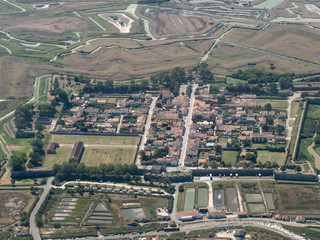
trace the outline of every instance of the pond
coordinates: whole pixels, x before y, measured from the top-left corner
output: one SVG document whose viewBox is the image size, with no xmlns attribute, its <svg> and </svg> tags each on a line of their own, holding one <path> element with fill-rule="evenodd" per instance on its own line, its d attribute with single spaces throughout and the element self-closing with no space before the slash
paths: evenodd
<svg viewBox="0 0 320 240">
<path fill-rule="evenodd" d="M 122 213 L 129 219 L 141 218 L 140 219 L 146 218 L 145 214 L 142 208 L 130 208 L 126 209 L 121 209 Z"/>
<path fill-rule="evenodd" d="M 254 8 L 258 8 L 262 9 L 266 8 L 267 9 L 271 9 L 282 3 L 285 0 L 267 0 L 263 2 L 254 6 Z"/>
</svg>

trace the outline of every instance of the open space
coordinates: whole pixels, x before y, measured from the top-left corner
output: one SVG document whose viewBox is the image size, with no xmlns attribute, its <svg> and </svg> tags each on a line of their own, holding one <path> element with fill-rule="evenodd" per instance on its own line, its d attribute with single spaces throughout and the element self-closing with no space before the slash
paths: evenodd
<svg viewBox="0 0 320 240">
<path fill-rule="evenodd" d="M 270 161 L 272 164 L 272 162 L 276 162 L 280 167 L 284 161 L 285 157 L 285 152 L 279 152 L 263 151 L 259 150 L 258 152 L 257 150 L 257 162 L 260 161 L 263 163 L 267 163 L 265 162 Z"/>
<path fill-rule="evenodd" d="M 135 146 L 138 144 L 139 138 L 137 137 L 114 136 L 97 136 L 77 135 L 63 135 L 55 134 L 53 135 L 52 136 L 52 141 L 56 142 L 60 144 L 73 144 L 77 141 L 81 141 L 85 144 L 96 145 L 94 144 L 101 145 L 130 145 Z"/>
<path fill-rule="evenodd" d="M 119 163 L 123 164 L 126 163 L 128 164 L 133 163 L 136 152 L 136 148 L 132 148 L 110 147 L 86 147 L 83 154 L 81 161 L 83 163 L 88 166 L 98 166 L 102 163 L 106 163 L 107 164 L 112 163 L 116 164 Z"/>
<path fill-rule="evenodd" d="M 30 191 L 26 190 L 1 190 L 0 193 L 0 202 L 2 203 L 0 207 L 0 226 L 4 226 L 12 223 L 19 220 L 21 218 L 20 214 L 25 211 L 26 212 L 29 210 L 33 203 L 36 197 L 36 196 L 31 194 Z"/>
<path fill-rule="evenodd" d="M 275 186 L 279 194 L 280 211 L 284 214 L 320 214 L 320 193 L 317 185 L 301 184 L 296 185 L 290 184 L 279 184 Z"/>
<path fill-rule="evenodd" d="M 224 161 L 226 165 L 227 164 L 228 164 L 232 166 L 236 164 L 238 155 L 238 152 L 236 151 L 223 151 L 222 156 L 222 161 Z"/>
</svg>

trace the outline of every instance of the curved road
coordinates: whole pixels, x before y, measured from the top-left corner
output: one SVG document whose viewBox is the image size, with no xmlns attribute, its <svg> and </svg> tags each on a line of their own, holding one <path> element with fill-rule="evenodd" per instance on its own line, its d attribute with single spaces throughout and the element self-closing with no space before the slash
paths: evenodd
<svg viewBox="0 0 320 240">
<path fill-rule="evenodd" d="M 38 211 L 48 194 L 52 187 L 52 182 L 54 178 L 55 177 L 50 177 L 48 180 L 46 185 L 44 185 L 42 194 L 40 198 L 35 207 L 31 213 L 30 218 L 30 231 L 32 236 L 34 240 L 41 240 L 41 236 L 40 235 L 39 230 L 36 224 L 35 217 Z"/>
</svg>

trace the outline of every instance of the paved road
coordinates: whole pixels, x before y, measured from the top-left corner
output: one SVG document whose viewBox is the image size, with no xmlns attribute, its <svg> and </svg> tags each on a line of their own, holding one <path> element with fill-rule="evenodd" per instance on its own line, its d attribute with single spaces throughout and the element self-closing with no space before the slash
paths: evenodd
<svg viewBox="0 0 320 240">
<path fill-rule="evenodd" d="M 134 145 L 120 145 L 122 146 L 117 145 L 113 145 L 109 144 L 111 145 L 103 144 L 84 144 L 84 147 L 104 147 L 113 148 L 111 147 L 120 148 L 118 147 L 125 148 L 135 148 L 138 146 Z M 71 147 L 75 144 L 59 144 L 60 147 Z"/>
<path fill-rule="evenodd" d="M 195 99 L 195 95 L 194 93 L 196 89 L 198 86 L 197 84 L 193 84 L 192 87 L 192 92 L 190 98 L 190 102 L 189 107 L 188 114 L 185 120 L 185 132 L 183 138 L 182 147 L 180 155 L 179 165 L 184 166 L 184 162 L 186 155 L 187 145 L 188 141 L 188 137 L 191 123 L 192 123 L 192 116 Z"/>
<path fill-rule="evenodd" d="M 120 131 L 123 119 L 124 115 L 121 115 L 120 117 L 120 121 L 117 127 L 117 129 L 116 133 L 120 133 Z"/>
<path fill-rule="evenodd" d="M 208 210 L 209 212 L 213 212 L 214 210 L 213 195 L 213 190 L 211 182 L 207 183 L 209 187 L 209 197 L 208 206 Z"/>
<path fill-rule="evenodd" d="M 163 193 L 162 196 L 165 195 L 170 195 L 162 189 L 161 188 L 153 187 L 145 187 L 132 185 L 126 184 L 117 183 L 117 184 L 109 182 L 100 182 L 80 181 L 68 181 L 70 182 L 66 182 L 61 186 L 54 186 L 54 188 L 63 189 L 65 189 L 66 185 L 71 184 L 75 185 L 78 184 L 84 184 L 93 185 L 94 187 L 98 185 L 102 185 L 102 187 L 113 187 L 121 189 L 123 188 L 137 190 L 143 189 L 144 191 L 148 191 L 151 189 L 153 192 L 160 191 Z M 153 195 L 155 195 L 154 193 Z"/>
<path fill-rule="evenodd" d="M 154 111 L 155 105 L 156 107 L 156 102 L 158 98 L 156 97 L 152 97 L 152 102 L 150 106 L 146 123 L 144 128 L 144 132 L 140 143 L 139 150 L 143 150 L 144 148 L 144 146 L 147 140 L 147 136 L 149 132 L 151 121 L 152 116 Z M 139 166 L 141 166 L 141 162 L 140 155 L 138 155 L 136 163 Z"/>
<path fill-rule="evenodd" d="M 31 213 L 30 218 L 30 229 L 32 236 L 34 240 L 41 240 L 41 236 L 40 235 L 39 230 L 36 224 L 35 217 L 40 207 L 44 201 L 52 187 L 52 182 L 54 178 L 55 177 L 50 177 L 47 182 L 47 184 L 43 187 L 43 191 L 41 196 L 35 207 Z"/>
<path fill-rule="evenodd" d="M 280 225 L 279 221 L 270 219 L 263 220 L 251 219 L 231 219 L 233 220 L 213 221 L 206 221 L 194 223 L 189 223 L 180 225 L 180 232 L 189 232 L 195 230 L 202 230 L 214 228 L 221 228 L 225 227 L 226 228 L 235 226 L 239 226 L 241 228 L 245 226 L 250 226 L 257 227 L 269 230 L 294 240 L 304 240 L 305 238 L 301 236 L 297 235 L 290 231 L 285 229 Z M 161 232 L 151 231 L 153 232 L 141 233 L 143 234 L 135 233 L 125 234 L 121 235 L 99 236 L 98 239 L 133 239 L 140 238 L 148 236 L 161 235 L 168 235 L 173 234 L 168 232 L 160 231 Z M 283 224 L 291 226 L 300 227 L 306 226 L 302 224 L 297 224 L 292 222 L 280 222 Z M 96 237 L 87 237 L 86 240 L 92 240 L 97 239 Z"/>
</svg>

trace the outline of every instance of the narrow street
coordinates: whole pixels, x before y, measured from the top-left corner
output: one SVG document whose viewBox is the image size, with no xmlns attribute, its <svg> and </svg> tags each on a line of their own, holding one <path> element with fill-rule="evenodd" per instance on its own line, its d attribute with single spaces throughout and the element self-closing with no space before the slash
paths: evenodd
<svg viewBox="0 0 320 240">
<path fill-rule="evenodd" d="M 139 148 L 138 150 L 143 150 L 144 148 L 144 146 L 147 140 L 147 135 L 148 135 L 151 123 L 151 120 L 154 110 L 158 98 L 156 97 L 152 97 L 152 102 L 149 109 L 147 120 L 145 126 L 144 133 L 143 133 Z M 136 164 L 138 167 L 141 166 L 141 162 L 140 155 L 138 155 L 136 162 Z"/>
<path fill-rule="evenodd" d="M 185 120 L 185 132 L 183 138 L 182 147 L 180 155 L 179 165 L 182 167 L 184 167 L 184 162 L 186 155 L 187 146 L 189 133 L 191 122 L 192 124 L 192 116 L 195 99 L 195 91 L 198 86 L 197 84 L 193 84 L 192 87 L 192 92 L 190 98 L 188 113 L 188 114 Z"/>
<path fill-rule="evenodd" d="M 120 131 L 122 123 L 124 116 L 125 115 L 121 115 L 120 117 L 120 121 L 117 127 L 117 131 L 116 132 L 117 134 L 121 132 Z"/>
<path fill-rule="evenodd" d="M 32 236 L 34 240 L 41 240 L 41 238 L 38 227 L 37 226 L 36 221 L 35 219 L 36 215 L 45 199 L 50 191 L 52 187 L 52 182 L 54 178 L 55 177 L 50 177 L 48 180 L 46 185 L 44 185 L 43 190 L 43 191 L 39 200 L 31 213 L 30 218 L 30 231 Z"/>
</svg>

